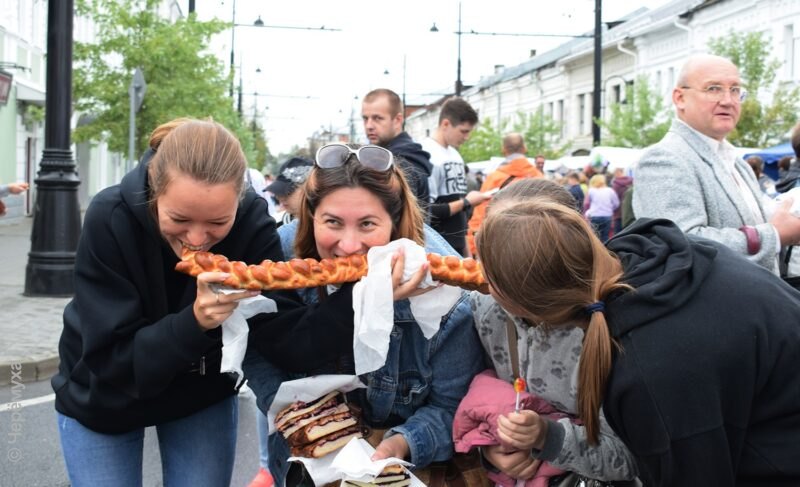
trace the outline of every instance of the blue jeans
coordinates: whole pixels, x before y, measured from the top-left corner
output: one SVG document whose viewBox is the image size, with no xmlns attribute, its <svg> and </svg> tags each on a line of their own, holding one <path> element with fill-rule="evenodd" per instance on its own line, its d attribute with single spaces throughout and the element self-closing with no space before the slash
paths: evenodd
<svg viewBox="0 0 800 487">
<path fill-rule="evenodd" d="M 602 242 L 606 242 L 608 240 L 611 227 L 611 217 L 591 217 L 590 221 L 597 235 Z"/>
<path fill-rule="evenodd" d="M 234 463 L 238 417 L 238 397 L 234 395 L 192 415 L 156 426 L 163 472 L 163 485 L 167 487 L 190 486 L 225 486 L 230 485 Z M 142 473 L 144 428 L 121 434 L 104 434 L 88 429 L 73 418 L 57 413 L 58 425 L 62 450 L 72 487 L 112 485 L 116 487 L 142 487 Z"/>
<path fill-rule="evenodd" d="M 259 460 L 260 466 L 266 470 L 269 470 L 269 450 L 268 446 L 269 436 L 269 428 L 267 416 L 261 410 L 256 409 L 259 444 Z"/>
</svg>

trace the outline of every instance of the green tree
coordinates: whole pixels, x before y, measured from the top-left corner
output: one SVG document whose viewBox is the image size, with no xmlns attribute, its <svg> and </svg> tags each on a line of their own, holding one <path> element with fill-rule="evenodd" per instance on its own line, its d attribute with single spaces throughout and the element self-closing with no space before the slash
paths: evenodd
<svg viewBox="0 0 800 487">
<path fill-rule="evenodd" d="M 531 113 L 517 112 L 518 121 L 513 126 L 513 130 L 522 134 L 526 144 L 527 151 L 529 156 L 534 156 L 539 154 L 544 155 L 546 159 L 556 159 L 562 156 L 566 152 L 569 142 L 558 144 L 561 137 L 561 124 L 545 114 L 543 109 L 540 105 L 535 112 Z"/>
<path fill-rule="evenodd" d="M 610 115 L 608 121 L 598 120 L 598 124 L 607 132 L 603 137 L 604 145 L 633 148 L 639 148 L 651 145 L 659 141 L 667 132 L 671 123 L 671 111 L 665 108 L 662 97 L 650 87 L 648 78 L 643 75 L 636 78 L 633 86 L 626 84 L 624 102 L 609 105 Z"/>
<path fill-rule="evenodd" d="M 177 117 L 212 118 L 227 127 L 237 135 L 251 164 L 261 166 L 256 153 L 253 133 L 236 112 L 227 92 L 230 79 L 221 61 L 208 52 L 209 37 L 231 26 L 219 20 L 204 22 L 197 21 L 195 15 L 172 22 L 157 15 L 158 0 L 78 0 L 76 7 L 77 14 L 92 18 L 97 28 L 96 43 L 75 42 L 74 48 L 73 96 L 75 112 L 91 114 L 91 122 L 77 128 L 73 135 L 76 141 L 107 140 L 110 150 L 128 154 L 129 108 L 128 87 L 135 69 L 140 68 L 146 77 L 147 89 L 143 104 L 137 115 L 137 134 L 135 144 L 137 158 L 147 148 L 150 132 L 159 125 Z"/>
<path fill-rule="evenodd" d="M 772 87 L 776 77 L 776 71 L 781 65 L 780 61 L 771 57 L 772 50 L 769 41 L 762 32 L 749 32 L 743 33 L 731 31 L 725 36 L 711 39 L 708 44 L 710 52 L 728 58 L 739 68 L 743 86 L 748 90 L 747 98 L 742 102 L 740 119 L 735 130 L 727 138 L 735 145 L 746 147 L 763 147 L 779 142 L 797 121 L 797 114 L 800 107 L 800 89 L 789 84 L 779 83 L 772 92 L 772 99 L 770 104 L 762 103 L 762 92 Z"/>
<path fill-rule="evenodd" d="M 561 134 L 560 124 L 544 114 L 540 106 L 535 112 L 531 113 L 518 112 L 516 116 L 517 121 L 513 124 L 512 131 L 522 134 L 526 144 L 528 155 L 532 157 L 537 154 L 543 154 L 547 159 L 559 158 L 565 151 L 569 144 L 557 145 Z M 462 145 L 459 151 L 466 162 L 484 161 L 502 154 L 502 139 L 510 123 L 510 119 L 505 119 L 496 127 L 491 118 L 486 116 L 473 132 L 468 141 Z"/>
<path fill-rule="evenodd" d="M 465 162 L 472 162 L 489 160 L 492 156 L 501 156 L 502 132 L 507 122 L 502 122 L 500 128 L 496 128 L 490 117 L 485 117 L 473 131 L 468 140 L 458 149 Z"/>
</svg>

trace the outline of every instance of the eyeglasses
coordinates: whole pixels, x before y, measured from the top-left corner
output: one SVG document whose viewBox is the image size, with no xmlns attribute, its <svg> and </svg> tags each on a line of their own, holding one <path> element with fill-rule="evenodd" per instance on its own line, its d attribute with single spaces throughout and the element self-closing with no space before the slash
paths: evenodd
<svg viewBox="0 0 800 487">
<path fill-rule="evenodd" d="M 333 143 L 322 146 L 318 149 L 315 159 L 316 165 L 322 169 L 326 169 L 340 167 L 347 161 L 351 154 L 355 154 L 358 161 L 365 167 L 379 171 L 385 171 L 392 167 L 394 160 L 393 154 L 388 150 L 382 147 L 374 145 L 365 145 L 357 149 L 353 149 L 347 145 L 340 143 Z"/>
<path fill-rule="evenodd" d="M 700 89 L 687 86 L 682 86 L 682 89 L 693 89 L 702 93 L 707 101 L 716 102 L 720 102 L 724 100 L 726 92 L 730 93 L 731 99 L 732 101 L 739 102 L 744 101 L 747 95 L 747 90 L 740 86 L 732 86 L 726 89 L 726 88 L 720 85 L 711 85 L 707 87 Z"/>
</svg>

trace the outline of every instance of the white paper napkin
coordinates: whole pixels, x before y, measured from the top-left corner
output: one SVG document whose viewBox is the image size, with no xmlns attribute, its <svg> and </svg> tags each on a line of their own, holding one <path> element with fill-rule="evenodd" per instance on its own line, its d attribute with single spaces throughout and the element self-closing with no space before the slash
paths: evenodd
<svg viewBox="0 0 800 487">
<path fill-rule="evenodd" d="M 399 464 L 408 467 L 413 467 L 412 463 L 393 457 L 375 461 L 371 461 L 371 456 L 374 454 L 375 450 L 365 439 L 353 439 L 335 455 L 331 465 L 340 475 L 339 479 L 345 479 L 360 480 L 365 479 L 368 481 L 374 479 L 386 466 L 390 465 Z"/>
<path fill-rule="evenodd" d="M 335 454 L 331 454 L 319 459 L 313 459 L 298 457 L 291 457 L 286 461 L 297 461 L 303 464 L 316 485 L 320 487 L 328 483 L 344 479 L 370 481 L 382 471 L 385 466 L 392 464 L 400 464 L 408 467 L 414 465 L 410 463 L 397 458 L 390 458 L 373 462 L 371 457 L 375 450 L 370 444 L 363 439 L 354 438 L 344 447 Z M 425 487 L 425 484 L 410 472 L 411 487 Z"/>
<path fill-rule="evenodd" d="M 383 246 L 370 248 L 367 255 L 368 265 L 368 273 L 353 287 L 355 373 L 359 375 L 379 369 L 385 364 L 392 329 L 394 322 L 394 307 L 391 265 L 392 256 L 401 248 L 405 251 L 405 264 L 402 282 L 408 281 L 427 259 L 425 249 L 409 239 L 400 239 Z M 431 338 L 439 329 L 441 318 L 448 312 L 461 296 L 461 290 L 456 287 L 444 285 L 422 295 L 409 298 L 413 316 L 427 338 Z M 419 287 L 424 288 L 437 286 L 428 272 Z"/>
<path fill-rule="evenodd" d="M 240 300 L 237 307 L 229 317 L 222 324 L 222 353 L 220 373 L 233 372 L 238 374 L 236 386 L 238 388 L 244 379 L 242 364 L 247 348 L 249 330 L 246 319 L 260 313 L 273 313 L 277 311 L 276 303 L 271 299 L 260 295 Z M 211 289 L 224 294 L 247 292 L 242 290 L 225 288 L 214 285 Z"/>
</svg>

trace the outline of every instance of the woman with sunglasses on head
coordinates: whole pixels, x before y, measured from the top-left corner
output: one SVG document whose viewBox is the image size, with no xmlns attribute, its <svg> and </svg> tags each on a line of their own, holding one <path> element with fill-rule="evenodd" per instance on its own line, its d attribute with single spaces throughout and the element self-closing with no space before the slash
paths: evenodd
<svg viewBox="0 0 800 487">
<path fill-rule="evenodd" d="M 60 371 L 52 378 L 62 449 L 72 486 L 141 486 L 144 428 L 155 425 L 159 441 L 164 485 L 221 486 L 230 484 L 234 461 L 238 412 L 235 378 L 221 372 L 221 324 L 235 311 L 239 300 L 259 293 L 251 291 L 230 295 L 215 293 L 211 285 L 228 277 L 223 273 L 203 273 L 196 279 L 173 270 L 185 249 L 214 252 L 245 261 L 283 260 L 274 221 L 266 215 L 266 201 L 245 187 L 246 158 L 236 137 L 223 126 L 212 121 L 177 119 L 156 128 L 140 164 L 115 185 L 96 194 L 86 213 L 75 262 L 75 297 L 64 310 L 64 326 L 59 345 Z"/>
<path fill-rule="evenodd" d="M 483 355 L 472 321 L 467 294 L 463 294 L 441 321 L 439 331 L 429 340 L 425 338 L 410 309 L 407 298 L 421 292 L 417 287 L 426 273 L 427 263 L 406 283 L 400 282 L 405 258 L 399 253 L 393 267 L 394 322 L 386 364 L 379 369 L 360 376 L 367 387 L 353 394 L 366 424 L 386 431 L 373 459 L 392 457 L 405 458 L 421 469 L 432 462 L 449 460 L 453 453 L 451 426 L 454 412 L 474 375 L 483 368 Z M 286 256 L 321 259 L 366 253 L 372 247 L 385 245 L 396 239 L 406 238 L 424 246 L 428 252 L 456 255 L 452 248 L 434 231 L 423 224 L 422 216 L 402 172 L 395 166 L 390 152 L 378 146 L 365 146 L 357 149 L 341 144 L 331 144 L 318 150 L 315 167 L 307 180 L 299 219 L 281 228 L 280 233 Z M 297 373 L 353 373 L 353 282 L 334 289 L 308 289 L 301 293 L 306 306 L 293 315 L 290 311 L 252 333 L 250 344 L 272 363 L 250 354 L 244 365 L 251 387 L 257 394 L 259 407 L 266 412 L 281 381 Z M 273 434 L 270 443 L 270 469 L 278 485 L 282 485 L 287 473 L 288 447 L 280 434 Z"/>
<path fill-rule="evenodd" d="M 756 266 L 717 242 L 685 235 L 675 224 L 666 220 L 640 219 L 604 247 L 588 223 L 572 209 L 539 200 L 515 204 L 495 211 L 486 219 L 476 241 L 492 295 L 507 311 L 533 322 L 545 322 L 555 329 L 577 326 L 585 331 L 578 375 L 578 408 L 592 444 L 599 440 L 601 406 L 610 425 L 635 456 L 643 485 L 666 486 L 800 485 L 800 375 L 795 371 L 800 355 L 800 295 L 766 269 Z M 520 449 L 534 448 L 542 420 L 526 412 L 510 415 L 498 425 L 503 442 Z"/>
</svg>

